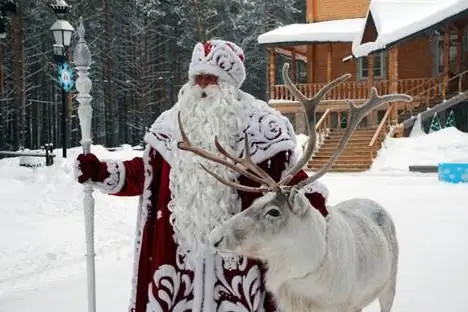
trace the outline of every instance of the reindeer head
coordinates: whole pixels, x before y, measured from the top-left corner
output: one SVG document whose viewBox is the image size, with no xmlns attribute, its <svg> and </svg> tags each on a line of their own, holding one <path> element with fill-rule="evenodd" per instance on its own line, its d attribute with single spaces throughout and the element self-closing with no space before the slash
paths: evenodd
<svg viewBox="0 0 468 312">
<path fill-rule="evenodd" d="M 351 74 L 346 74 L 334 80 L 326 85 L 311 99 L 304 96 L 296 87 L 288 75 L 289 64 L 285 63 L 283 69 L 283 78 L 289 90 L 305 108 L 309 137 L 307 147 L 302 156 L 290 169 L 285 172 L 282 179 L 278 182 L 251 160 L 248 139 L 245 135 L 245 151 L 243 157 L 239 157 L 229 154 L 219 143 L 215 136 L 215 144 L 220 154 L 213 154 L 191 144 L 183 128 L 179 113 L 179 125 L 182 141 L 177 144 L 180 149 L 193 152 L 201 157 L 221 164 L 258 183 L 258 187 L 245 186 L 233 181 L 227 180 L 202 166 L 207 172 L 220 182 L 241 191 L 259 193 L 264 194 L 253 202 L 249 208 L 233 217 L 213 230 L 210 239 L 214 247 L 222 251 L 242 254 L 254 258 L 267 260 L 273 249 L 283 248 L 286 255 L 290 251 L 294 253 L 301 252 L 301 245 L 295 244 L 295 239 L 303 237 L 309 240 L 311 246 L 323 245 L 326 224 L 324 219 L 316 209 L 312 209 L 302 190 L 307 185 L 314 182 L 325 174 L 341 154 L 350 138 L 363 118 L 375 108 L 391 101 L 412 101 L 411 97 L 405 94 L 394 94 L 379 96 L 373 87 L 369 99 L 358 107 L 350 101 L 346 101 L 350 107 L 348 125 L 340 141 L 336 150 L 326 164 L 316 173 L 295 185 L 288 185 L 291 180 L 308 162 L 315 148 L 317 135 L 315 129 L 316 120 L 315 111 L 322 98 L 333 88 L 349 78 Z"/>
<path fill-rule="evenodd" d="M 249 208 L 231 218 L 214 229 L 209 237 L 212 246 L 222 252 L 239 254 L 258 259 L 267 260 L 278 253 L 278 249 L 291 256 L 307 251 L 297 249 L 297 237 L 307 237 L 309 243 L 315 247 L 315 252 L 321 253 L 316 249 L 324 242 L 325 226 L 325 220 L 317 209 L 311 209 L 310 203 L 303 193 L 294 187 L 280 192 L 269 192 L 255 200 Z M 314 223 L 314 229 L 310 224 Z"/>
</svg>

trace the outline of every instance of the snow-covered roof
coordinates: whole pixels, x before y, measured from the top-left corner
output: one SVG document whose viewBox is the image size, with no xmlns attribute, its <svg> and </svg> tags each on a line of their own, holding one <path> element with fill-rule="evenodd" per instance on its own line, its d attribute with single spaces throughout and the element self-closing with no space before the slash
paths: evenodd
<svg viewBox="0 0 468 312">
<path fill-rule="evenodd" d="M 320 22 L 301 24 L 292 24 L 280 27 L 260 35 L 258 39 L 259 44 L 292 43 L 326 42 L 352 42 L 358 32 L 361 30 L 365 20 L 364 18 L 356 18 L 352 19 L 333 20 Z"/>
<path fill-rule="evenodd" d="M 459 13 L 468 10 L 468 0 L 371 0 L 367 15 L 372 14 L 378 34 L 377 41 L 360 44 L 366 23 L 362 24 L 361 28 L 353 42 L 352 52 L 355 57 L 365 56 L 374 51 L 386 48 L 388 45 L 419 32 Z"/>
</svg>

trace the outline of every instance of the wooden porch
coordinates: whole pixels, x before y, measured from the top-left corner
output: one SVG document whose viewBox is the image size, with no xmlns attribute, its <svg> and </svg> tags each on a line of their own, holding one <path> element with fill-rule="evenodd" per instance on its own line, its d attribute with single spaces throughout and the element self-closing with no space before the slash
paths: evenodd
<svg viewBox="0 0 468 312">
<path fill-rule="evenodd" d="M 348 100 L 359 102 L 368 98 L 370 88 L 374 87 L 378 90 L 379 94 L 388 94 L 392 88 L 392 84 L 390 80 L 375 80 L 371 86 L 368 81 L 350 81 L 342 84 L 333 89 L 328 93 L 319 107 L 318 112 L 322 112 L 329 108 L 336 110 L 347 110 L 347 106 L 343 101 Z M 283 112 L 290 113 L 300 110 L 300 105 L 284 84 L 272 85 L 270 88 L 270 98 L 269 103 Z M 397 81 L 397 92 L 406 93 L 412 96 L 416 96 L 420 94 L 425 90 L 438 83 L 442 80 L 442 77 L 429 77 L 425 78 L 403 79 Z M 297 88 L 307 97 L 311 97 L 319 91 L 326 83 L 306 83 L 304 84 L 296 84 Z M 414 99 L 416 101 L 422 99 Z"/>
</svg>

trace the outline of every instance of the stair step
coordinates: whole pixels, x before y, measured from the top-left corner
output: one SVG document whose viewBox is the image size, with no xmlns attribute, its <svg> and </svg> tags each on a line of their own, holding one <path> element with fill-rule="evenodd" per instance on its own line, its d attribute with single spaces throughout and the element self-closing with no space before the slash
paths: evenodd
<svg viewBox="0 0 468 312">
<path fill-rule="evenodd" d="M 336 165 L 332 166 L 332 169 L 344 169 L 342 170 L 349 169 L 353 169 L 368 170 L 370 167 L 370 165 L 360 164 L 344 164 L 340 165 Z M 323 168 L 323 166 L 321 165 L 317 165 L 311 164 L 307 166 L 307 167 L 312 170 L 317 171 Z"/>
<path fill-rule="evenodd" d="M 367 132 L 355 133 L 351 136 L 354 137 L 372 137 L 375 133 L 375 131 L 371 131 L 373 132 Z M 345 132 L 330 132 L 329 134 L 328 132 L 328 137 L 342 137 L 344 133 Z"/>
<path fill-rule="evenodd" d="M 369 144 L 372 138 L 373 137 L 353 137 L 349 139 L 348 144 L 348 145 L 358 143 L 365 144 Z M 341 141 L 341 137 L 328 137 L 327 139 L 326 137 L 324 144 L 337 144 Z"/>
<path fill-rule="evenodd" d="M 366 171 L 370 169 L 370 166 L 363 166 L 356 165 L 352 166 L 333 166 L 330 170 L 329 168 L 328 172 L 361 172 Z M 322 169 L 324 167 L 322 166 L 311 165 L 307 166 L 308 170 L 316 172 Z"/>
<path fill-rule="evenodd" d="M 355 160 L 370 159 L 375 157 L 376 153 L 373 154 L 375 155 L 371 155 L 371 153 L 366 153 L 368 154 L 358 154 L 360 155 L 352 154 L 343 154 L 339 156 L 338 160 Z M 321 153 L 323 154 L 318 154 L 314 155 L 311 159 L 311 161 L 316 160 L 323 159 L 327 160 L 331 158 L 333 154 L 329 153 L 330 154 Z"/>
<path fill-rule="evenodd" d="M 366 134 L 375 133 L 376 129 L 377 128 L 372 129 L 368 128 L 364 129 L 357 130 L 357 131 L 353 133 L 353 135 Z M 329 133 L 332 134 L 343 134 L 345 131 L 345 129 L 331 129 Z"/>
<path fill-rule="evenodd" d="M 353 152 L 355 153 L 346 152 L 346 151 L 341 154 L 340 153 L 340 158 L 348 158 L 353 159 L 358 158 L 362 159 L 363 158 L 369 158 L 371 154 L 371 151 Z M 332 152 L 328 152 L 320 151 L 314 155 L 313 158 L 325 158 L 330 156 L 334 153 Z"/>
<path fill-rule="evenodd" d="M 355 161 L 366 160 L 370 160 L 370 154 L 363 154 L 359 155 L 340 155 L 337 160 L 338 161 L 342 160 L 345 161 Z M 316 161 L 323 160 L 327 161 L 332 155 L 328 155 L 322 154 L 324 155 L 317 155 L 312 158 L 311 161 Z"/>
<path fill-rule="evenodd" d="M 363 172 L 368 170 L 368 168 L 364 169 L 360 168 L 331 168 L 328 172 L 342 173 L 349 172 Z M 309 168 L 307 168 L 306 171 L 312 172 L 319 171 L 314 169 Z"/>
<path fill-rule="evenodd" d="M 337 167 L 338 166 L 356 165 L 363 166 L 369 166 L 372 162 L 371 160 L 367 159 L 363 159 L 359 160 L 337 160 L 334 164 L 333 166 Z M 310 166 L 324 166 L 327 162 L 327 160 L 313 160 L 310 162 Z"/>
<path fill-rule="evenodd" d="M 342 153 L 354 151 L 355 152 L 370 152 L 372 148 L 368 146 L 368 144 L 363 145 L 359 144 L 355 145 L 350 145 L 346 146 L 344 152 Z M 332 152 L 332 153 L 336 151 L 337 147 L 335 144 L 331 145 L 324 144 L 319 148 L 318 153 L 323 152 Z"/>
</svg>

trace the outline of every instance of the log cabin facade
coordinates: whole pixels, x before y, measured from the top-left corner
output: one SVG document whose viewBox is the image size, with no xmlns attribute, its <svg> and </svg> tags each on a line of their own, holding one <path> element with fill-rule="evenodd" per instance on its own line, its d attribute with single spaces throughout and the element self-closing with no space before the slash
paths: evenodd
<svg viewBox="0 0 468 312">
<path fill-rule="evenodd" d="M 305 117 L 301 106 L 288 91 L 281 80 L 281 67 L 284 62 L 290 62 L 292 79 L 303 93 L 310 97 L 327 82 L 345 73 L 351 73 L 353 77 L 330 92 L 317 110 L 318 118 L 317 131 L 322 138 L 322 145 L 333 131 L 339 133 L 346 123 L 348 107 L 345 100 L 361 103 L 368 97 L 370 87 L 376 87 L 380 94 L 395 92 L 406 93 L 414 97 L 412 103 L 391 103 L 371 113 L 363 123 L 341 158 L 337 162 L 337 171 L 362 171 L 369 167 L 389 129 L 422 110 L 437 104 L 468 88 L 468 8 L 434 23 L 421 30 L 415 31 L 384 46 L 375 47 L 366 53 L 366 43 L 374 42 L 383 35 L 383 29 L 391 29 L 390 21 L 395 20 L 404 26 L 405 20 L 416 25 L 415 19 L 429 18 L 432 7 L 409 7 L 415 5 L 415 1 L 370 0 L 307 0 L 307 23 L 284 26 L 261 35 L 257 41 L 268 49 L 269 103 L 291 119 L 298 133 L 305 132 Z M 324 146 L 318 149 L 314 158 L 327 158 L 333 149 L 322 153 Z M 357 157 L 358 152 L 365 151 L 366 157 Z M 311 165 L 312 170 L 320 167 Z M 362 159 L 362 165 L 355 164 Z M 434 0 L 434 5 L 442 2 Z M 349 157 L 347 166 L 345 157 Z"/>
</svg>

